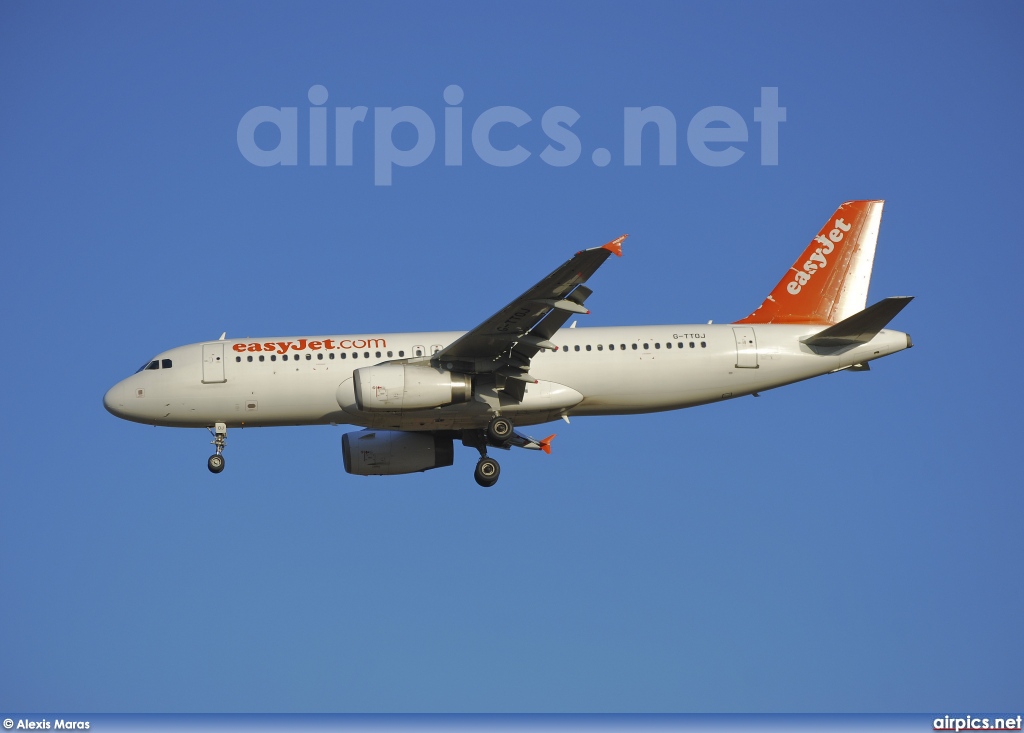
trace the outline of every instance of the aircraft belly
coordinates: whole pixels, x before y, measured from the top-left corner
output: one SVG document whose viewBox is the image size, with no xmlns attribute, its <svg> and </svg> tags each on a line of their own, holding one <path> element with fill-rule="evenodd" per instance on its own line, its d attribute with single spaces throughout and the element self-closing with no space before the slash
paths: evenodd
<svg viewBox="0 0 1024 733">
<path fill-rule="evenodd" d="M 581 403 L 569 411 L 569 415 L 595 415 L 632 414 L 685 408 L 750 394 L 827 373 L 839 367 L 839 358 L 798 352 L 796 339 L 791 336 L 785 345 L 772 345 L 769 352 L 756 369 L 736 367 L 736 353 L 732 348 L 701 354 L 695 359 L 680 360 L 669 354 L 649 360 L 636 359 L 618 363 L 608 360 L 599 367 L 578 368 L 569 373 L 563 373 L 564 365 L 554 364 L 548 378 L 564 380 L 586 396 Z"/>
<path fill-rule="evenodd" d="M 651 359 L 609 359 L 601 365 L 575 369 L 569 374 L 553 374 L 551 378 L 562 379 L 585 396 L 581 403 L 570 410 L 570 415 L 599 414 L 622 414 L 675 409 L 709 401 L 714 389 L 715 375 L 725 373 L 725 363 L 713 354 L 702 354 L 700 363 L 693 361 L 681 362 L 675 355 L 657 354 Z"/>
<path fill-rule="evenodd" d="M 334 381 L 337 375 L 271 373 L 240 376 L 237 371 L 222 384 L 181 384 L 175 391 L 176 399 L 166 405 L 167 413 L 158 417 L 156 424 L 172 426 L 209 426 L 222 421 L 230 426 L 260 427 L 271 426 L 323 424 L 348 422 L 348 418 L 339 408 L 334 399 Z"/>
<path fill-rule="evenodd" d="M 566 410 L 581 402 L 583 395 L 568 386 L 547 381 L 527 385 L 526 394 L 522 404 L 490 387 L 477 392 L 473 400 L 465 403 L 418 410 L 392 411 L 362 411 L 357 408 L 353 387 L 353 380 L 347 379 L 339 385 L 336 391 L 336 400 L 351 422 L 373 429 L 414 430 L 454 430 L 483 428 L 496 412 L 511 418 L 519 425 L 539 424 L 560 418 Z"/>
</svg>

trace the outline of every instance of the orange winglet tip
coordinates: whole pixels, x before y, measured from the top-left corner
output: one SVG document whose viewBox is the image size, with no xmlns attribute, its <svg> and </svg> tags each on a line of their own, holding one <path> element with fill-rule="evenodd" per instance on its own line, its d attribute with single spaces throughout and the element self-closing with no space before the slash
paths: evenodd
<svg viewBox="0 0 1024 733">
<path fill-rule="evenodd" d="M 547 454 L 551 455 L 551 447 L 550 443 L 556 436 L 556 434 L 552 434 L 539 442 L 540 449 Z"/>
<path fill-rule="evenodd" d="M 602 248 L 608 250 L 617 256 L 622 257 L 622 244 L 629 235 L 623 235 L 602 246 Z"/>
</svg>

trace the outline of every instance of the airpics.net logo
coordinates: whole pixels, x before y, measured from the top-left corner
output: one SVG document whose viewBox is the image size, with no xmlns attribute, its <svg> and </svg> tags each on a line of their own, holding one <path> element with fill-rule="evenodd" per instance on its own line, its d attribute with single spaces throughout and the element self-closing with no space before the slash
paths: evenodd
<svg viewBox="0 0 1024 733">
<path fill-rule="evenodd" d="M 428 112 L 415 106 L 373 107 L 372 117 L 368 106 L 326 107 L 330 92 L 319 83 L 308 89 L 309 110 L 292 107 L 256 106 L 244 113 L 237 127 L 237 147 L 247 162 L 260 167 L 300 165 L 300 115 L 308 125 L 308 165 L 328 166 L 328 141 L 333 139 L 333 166 L 353 167 L 355 144 L 373 142 L 373 181 L 376 186 L 392 186 L 395 168 L 413 168 L 428 160 L 437 146 L 438 126 Z M 473 153 L 485 164 L 501 168 L 522 165 L 535 154 L 520 143 L 508 145 L 509 133 L 535 123 L 534 117 L 517 106 L 497 106 L 486 109 L 467 122 L 462 104 L 466 94 L 457 84 L 443 89 L 442 152 L 445 166 L 463 166 L 467 129 Z M 751 132 L 743 115 L 728 106 L 708 106 L 695 113 L 686 124 L 686 145 L 693 159 L 711 168 L 734 165 L 746 154 Z M 672 111 L 662 106 L 622 108 L 622 165 L 642 166 L 642 135 L 650 125 L 656 134 L 658 166 L 677 165 L 677 120 Z M 582 116 L 569 106 L 552 106 L 539 115 L 540 128 L 548 142 L 536 155 L 544 164 L 559 168 L 576 164 L 584 154 L 584 144 L 573 128 Z M 779 160 L 779 125 L 786 120 L 786 108 L 778 105 L 778 87 L 760 87 L 760 105 L 753 107 L 752 122 L 759 127 L 760 166 L 776 166 Z M 594 165 L 602 168 L 614 162 L 611 150 L 597 146 L 588 156 Z M 403 142 L 415 141 L 406 147 L 395 144 L 396 129 Z M 500 136 L 505 142 L 500 148 L 492 138 Z"/>
</svg>

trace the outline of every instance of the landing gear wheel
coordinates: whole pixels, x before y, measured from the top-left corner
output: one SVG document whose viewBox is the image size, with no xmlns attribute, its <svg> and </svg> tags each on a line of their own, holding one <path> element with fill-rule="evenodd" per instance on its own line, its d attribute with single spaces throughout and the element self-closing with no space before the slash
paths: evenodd
<svg viewBox="0 0 1024 733">
<path fill-rule="evenodd" d="M 479 485 L 486 488 L 494 485 L 498 480 L 500 473 L 500 467 L 497 461 L 492 458 L 484 456 L 477 463 L 474 473 L 474 478 Z"/>
<path fill-rule="evenodd" d="M 208 460 L 208 468 L 210 472 L 217 474 L 223 471 L 225 466 L 225 461 L 223 456 L 219 454 L 213 454 Z"/>
<path fill-rule="evenodd" d="M 487 427 L 487 436 L 490 441 L 500 445 L 505 443 L 512 437 L 514 430 L 513 423 L 508 419 L 500 416 L 492 419 Z"/>
</svg>

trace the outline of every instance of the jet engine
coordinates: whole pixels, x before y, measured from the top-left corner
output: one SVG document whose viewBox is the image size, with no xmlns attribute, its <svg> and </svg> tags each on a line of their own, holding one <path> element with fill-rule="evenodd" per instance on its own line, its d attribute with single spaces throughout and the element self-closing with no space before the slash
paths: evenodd
<svg viewBox="0 0 1024 733">
<path fill-rule="evenodd" d="M 358 475 L 392 475 L 419 472 L 452 465 L 454 454 L 452 437 L 431 433 L 392 431 L 365 430 L 343 434 L 342 441 L 344 466 L 347 473 Z"/>
<path fill-rule="evenodd" d="M 395 411 L 425 409 L 467 402 L 472 398 L 472 381 L 470 377 L 431 367 L 394 364 L 385 364 L 354 370 L 353 375 L 354 395 L 358 408 L 363 411 Z"/>
</svg>

